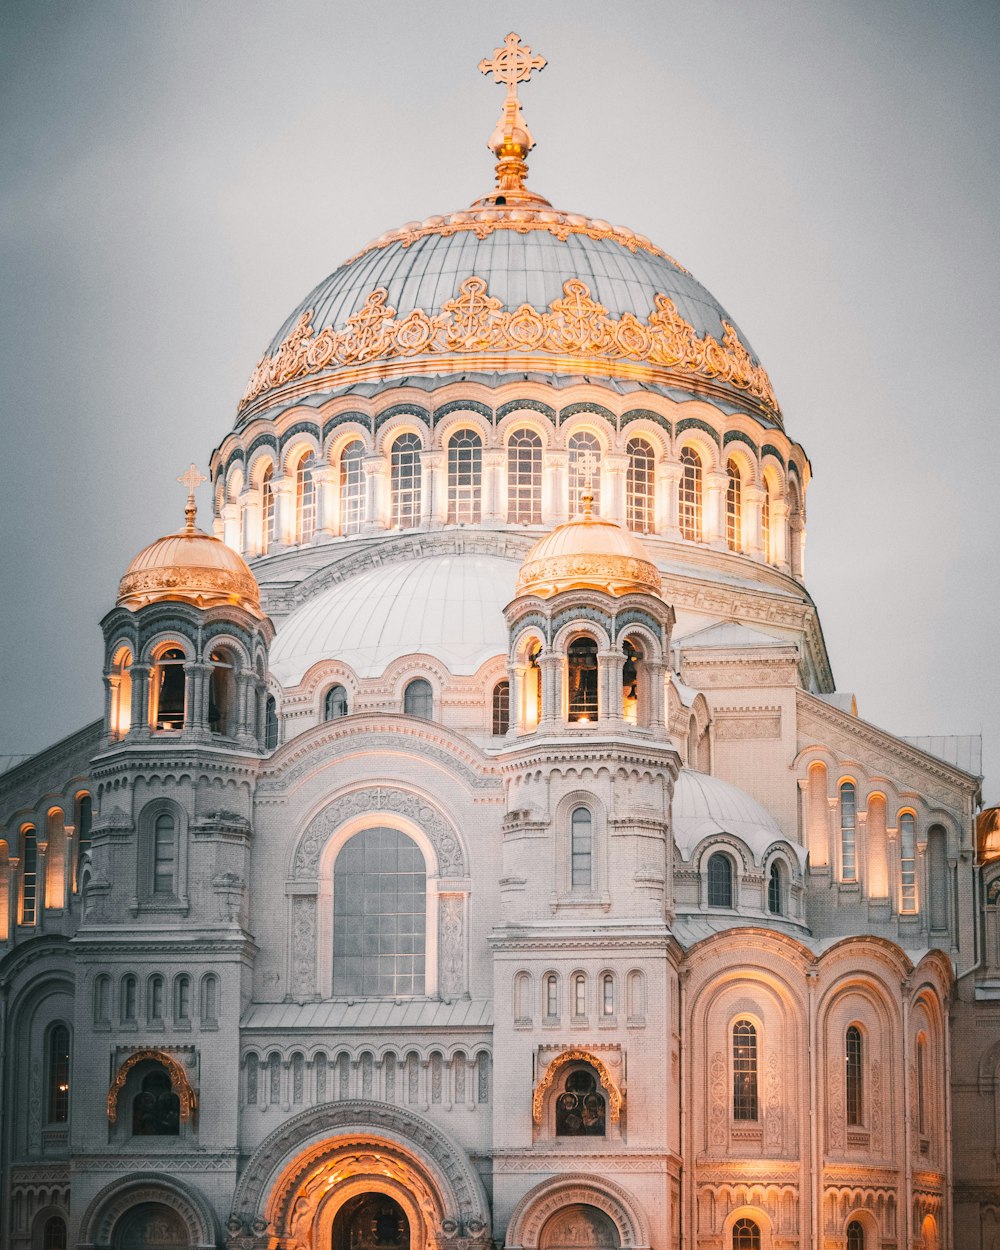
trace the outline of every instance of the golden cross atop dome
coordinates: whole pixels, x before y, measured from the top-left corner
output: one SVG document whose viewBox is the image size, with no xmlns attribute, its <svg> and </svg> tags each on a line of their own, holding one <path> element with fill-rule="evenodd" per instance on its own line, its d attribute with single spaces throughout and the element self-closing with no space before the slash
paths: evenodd
<svg viewBox="0 0 1000 1250">
<path fill-rule="evenodd" d="M 188 488 L 188 496 L 185 511 L 187 532 L 193 532 L 196 512 L 196 506 L 194 492 L 197 487 L 209 479 L 199 472 L 193 461 L 185 472 L 177 477 L 177 481 Z"/>
<path fill-rule="evenodd" d="M 518 83 L 529 80 L 532 73 L 543 69 L 547 63 L 544 57 L 532 54 L 530 47 L 523 45 L 517 32 L 510 32 L 502 45 L 494 49 L 492 58 L 482 58 L 478 68 L 482 74 L 493 74 L 495 82 L 506 84 L 507 92 L 500 118 L 488 144 L 497 157 L 496 176 L 497 194 L 487 199 L 498 205 L 532 202 L 548 203 L 539 197 L 525 191 L 527 168 L 525 157 L 534 145 L 534 140 L 523 117 L 518 96 Z"/>
<path fill-rule="evenodd" d="M 590 519 L 592 515 L 594 499 L 594 477 L 600 466 L 599 458 L 589 447 L 576 455 L 575 462 L 576 471 L 583 477 L 583 490 L 581 494 L 582 514 L 586 519 Z"/>
</svg>

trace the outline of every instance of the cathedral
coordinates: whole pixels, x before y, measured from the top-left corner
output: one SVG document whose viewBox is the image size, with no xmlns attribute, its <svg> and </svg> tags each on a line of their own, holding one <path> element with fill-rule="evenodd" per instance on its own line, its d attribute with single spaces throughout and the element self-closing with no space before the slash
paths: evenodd
<svg viewBox="0 0 1000 1250">
<path fill-rule="evenodd" d="M 863 720 L 853 695 L 837 690 L 805 572 L 810 464 L 743 329 L 681 263 L 634 230 L 556 207 L 528 185 L 529 132 L 519 93 L 545 62 L 512 33 L 478 67 L 502 88 L 494 188 L 469 206 L 386 232 L 343 263 L 292 311 L 260 358 L 203 478 L 191 465 L 184 525 L 135 554 L 104 617 L 104 716 L 0 774 L 0 1246 L 28 1250 L 993 1250 L 1000 1248 L 1000 809 L 981 811 L 979 739 L 897 737 Z M 194 491 L 209 481 L 213 515 L 199 525 Z"/>
</svg>

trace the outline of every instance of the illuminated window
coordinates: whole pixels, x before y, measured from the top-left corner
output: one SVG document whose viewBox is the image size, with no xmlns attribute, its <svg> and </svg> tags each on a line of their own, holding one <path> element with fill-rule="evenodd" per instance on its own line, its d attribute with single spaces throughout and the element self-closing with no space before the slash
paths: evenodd
<svg viewBox="0 0 1000 1250">
<path fill-rule="evenodd" d="M 757 1121 L 758 1115 L 757 1067 L 758 1063 L 756 1027 L 749 1021 L 744 1019 L 734 1023 L 732 1038 L 733 1068 L 733 1119 L 739 1121 Z"/>
<path fill-rule="evenodd" d="M 519 429 L 510 436 L 507 450 L 508 524 L 541 524 L 542 470 L 542 440 L 537 433 L 529 429 Z"/>
<path fill-rule="evenodd" d="M 346 689 L 342 685 L 336 684 L 327 691 L 324 701 L 324 720 L 328 721 L 348 716 L 348 702 Z"/>
<path fill-rule="evenodd" d="M 770 487 L 765 478 L 762 504 L 761 523 L 761 532 L 763 553 L 765 561 L 771 562 L 772 558 L 771 498 Z"/>
<path fill-rule="evenodd" d="M 494 686 L 492 700 L 492 733 L 497 736 L 505 735 L 508 731 L 510 724 L 510 682 L 503 679 Z"/>
<path fill-rule="evenodd" d="M 853 1126 L 863 1125 L 864 1102 L 863 1091 L 863 1044 L 861 1031 L 853 1025 L 847 1029 L 845 1038 L 846 1060 L 846 1084 L 847 1124 Z"/>
<path fill-rule="evenodd" d="M 841 861 L 841 879 L 846 882 L 854 882 L 857 878 L 856 849 L 856 788 L 852 782 L 843 782 L 840 787 Z"/>
<path fill-rule="evenodd" d="M 263 473 L 262 482 L 261 543 L 261 554 L 266 556 L 277 540 L 275 499 L 273 488 L 273 464 L 268 464 Z"/>
<path fill-rule="evenodd" d="M 572 517 L 583 511 L 583 495 L 589 492 L 593 497 L 593 511 L 595 515 L 600 513 L 601 501 L 601 444 L 595 435 L 585 430 L 571 436 L 568 442 L 569 511 Z"/>
<path fill-rule="evenodd" d="M 569 687 L 568 714 L 570 722 L 587 723 L 596 721 L 598 714 L 598 683 L 597 642 L 588 637 L 582 637 L 573 641 L 568 648 L 568 679 Z"/>
<path fill-rule="evenodd" d="M 528 666 L 524 676 L 524 694 L 522 710 L 524 727 L 530 729 L 535 728 L 542 718 L 542 674 L 539 662 L 541 651 L 541 644 L 536 644 L 528 655 Z"/>
<path fill-rule="evenodd" d="M 571 818 L 571 885 L 573 890 L 588 890 L 592 888 L 592 871 L 593 825 L 592 814 L 588 808 L 581 806 L 573 810 Z"/>
<path fill-rule="evenodd" d="M 424 859 L 417 844 L 403 833 L 389 828 L 373 828 L 354 835 L 341 848 L 334 866 L 333 992 L 337 997 L 423 995 L 425 979 L 426 880 Z"/>
<path fill-rule="evenodd" d="M 405 714 L 424 719 L 433 719 L 433 691 L 429 682 L 419 678 L 409 682 L 404 691 L 403 710 Z"/>
<path fill-rule="evenodd" d="M 761 1250 L 761 1235 L 759 1227 L 753 1220 L 746 1218 L 740 1218 L 734 1225 L 732 1231 L 732 1250 Z"/>
<path fill-rule="evenodd" d="M 558 978 L 555 973 L 550 973 L 545 976 L 544 987 L 545 1014 L 547 1018 L 555 1018 L 559 1015 L 558 994 Z"/>
<path fill-rule="evenodd" d="M 137 979 L 134 975 L 128 974 L 122 978 L 120 989 L 120 1014 L 123 1022 L 134 1023 L 137 1017 L 137 1000 L 138 996 Z"/>
<path fill-rule="evenodd" d="M 47 1119 L 48 1124 L 64 1123 L 68 1120 L 69 1112 L 70 1066 L 70 1036 L 68 1028 L 62 1024 L 58 1024 L 49 1032 Z"/>
<path fill-rule="evenodd" d="M 43 1232 L 42 1245 L 42 1250 L 66 1250 L 67 1244 L 67 1230 L 65 1222 L 61 1217 L 53 1216 L 46 1221 Z"/>
<path fill-rule="evenodd" d="M 655 453 L 649 442 L 641 438 L 633 438 L 628 441 L 626 449 L 628 460 L 626 479 L 627 525 L 629 529 L 642 533 L 650 533 L 654 530 L 655 468 Z"/>
<path fill-rule="evenodd" d="M 265 744 L 265 749 L 270 750 L 276 749 L 279 737 L 279 725 L 276 701 L 273 695 L 268 695 L 265 700 L 265 724 L 264 728 Z"/>
<path fill-rule="evenodd" d="M 453 435 L 448 444 L 448 523 L 459 524 L 479 524 L 481 515 L 482 440 L 474 429 L 462 428 Z"/>
<path fill-rule="evenodd" d="M 25 826 L 21 832 L 21 848 L 22 854 L 20 924 L 25 925 L 35 925 L 37 921 L 37 836 L 34 826 Z"/>
<path fill-rule="evenodd" d="M 115 656 L 110 676 L 110 715 L 109 732 L 113 738 L 120 739 L 128 733 L 131 722 L 132 682 L 131 674 L 132 654 L 128 648 L 120 648 Z"/>
<path fill-rule="evenodd" d="M 738 463 L 731 457 L 727 463 L 726 524 L 726 534 L 727 546 L 731 551 L 738 552 L 742 547 L 742 521 L 741 478 Z"/>
<path fill-rule="evenodd" d="M 415 527 L 420 524 L 422 479 L 420 439 L 413 433 L 406 433 L 399 436 L 392 445 L 390 456 L 391 478 L 391 523 L 394 528 L 406 529 Z"/>
<path fill-rule="evenodd" d="M 904 812 L 899 818 L 900 852 L 900 911 L 905 912 L 915 912 L 917 907 L 915 844 L 915 818 L 912 813 Z"/>
<path fill-rule="evenodd" d="M 626 724 L 639 724 L 639 695 L 638 690 L 640 665 L 643 657 L 640 647 L 630 640 L 625 640 L 623 644 L 624 658 L 622 669 L 622 696 L 623 716 Z"/>
<path fill-rule="evenodd" d="M 611 973 L 604 973 L 601 979 L 601 990 L 602 1014 L 606 1016 L 613 1016 L 615 1012 L 615 995 L 614 978 Z"/>
<path fill-rule="evenodd" d="M 340 533 L 345 536 L 360 533 L 365 516 L 365 499 L 366 491 L 363 465 L 364 445 L 360 440 L 354 440 L 342 450 L 340 462 Z"/>
<path fill-rule="evenodd" d="M 317 466 L 316 456 L 310 451 L 299 459 L 295 474 L 296 506 L 296 541 L 300 544 L 310 543 L 315 534 L 316 518 L 316 486 L 314 472 Z"/>
<path fill-rule="evenodd" d="M 213 733 L 225 736 L 231 736 L 236 730 L 236 673 L 234 659 L 228 650 L 220 649 L 210 652 L 209 708 L 208 713 L 209 730 Z"/>
<path fill-rule="evenodd" d="M 768 910 L 771 914 L 778 915 L 782 914 L 782 904 L 783 884 L 781 867 L 777 862 L 773 862 L 770 868 L 768 882 Z"/>
<path fill-rule="evenodd" d="M 589 1067 L 572 1070 L 566 1077 L 563 1087 L 556 1100 L 556 1136 L 604 1136 L 606 1132 L 606 1106 L 604 1094 L 600 1089 L 595 1072 Z"/>
<path fill-rule="evenodd" d="M 733 867 L 729 856 L 721 852 L 716 852 L 710 856 L 707 866 L 707 900 L 709 906 L 729 908 L 733 907 Z"/>
<path fill-rule="evenodd" d="M 702 536 L 702 480 L 703 472 L 701 459 L 692 447 L 684 447 L 681 453 L 682 476 L 679 485 L 679 522 L 682 538 L 692 541 L 700 541 Z"/>
<path fill-rule="evenodd" d="M 847 1229 L 847 1250 L 865 1250 L 865 1236 L 863 1227 L 860 1222 L 855 1220 L 849 1223 Z"/>
<path fill-rule="evenodd" d="M 157 897 L 172 897 L 175 893 L 175 875 L 177 848 L 175 816 L 165 812 L 156 817 L 153 828 L 152 849 L 152 894 Z"/>
<path fill-rule="evenodd" d="M 185 698 L 186 690 L 185 659 L 183 651 L 177 647 L 168 647 L 157 657 L 150 678 L 151 726 L 158 731 L 177 731 L 183 728 L 185 716 Z"/>
</svg>

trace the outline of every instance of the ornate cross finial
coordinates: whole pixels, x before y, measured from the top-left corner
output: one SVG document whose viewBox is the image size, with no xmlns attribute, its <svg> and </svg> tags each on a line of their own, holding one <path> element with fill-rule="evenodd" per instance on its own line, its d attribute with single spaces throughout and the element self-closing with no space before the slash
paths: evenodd
<svg viewBox="0 0 1000 1250">
<path fill-rule="evenodd" d="M 593 480 L 600 467 L 600 460 L 596 453 L 590 448 L 585 448 L 582 452 L 578 452 L 575 458 L 575 469 L 583 478 L 583 488 L 580 496 L 582 505 L 582 514 L 586 519 L 590 519 L 592 515 L 594 499 Z"/>
<path fill-rule="evenodd" d="M 192 462 L 184 474 L 178 476 L 176 480 L 188 488 L 188 495 L 185 509 L 186 529 L 188 533 L 193 533 L 195 528 L 196 505 L 194 496 L 194 492 L 197 487 L 209 479 L 199 472 L 196 465 Z"/>
<path fill-rule="evenodd" d="M 495 82 L 506 84 L 507 92 L 500 118 L 488 144 L 499 160 L 496 169 L 498 197 L 495 202 L 505 204 L 541 198 L 526 193 L 524 187 L 527 170 L 525 157 L 534 145 L 534 140 L 522 115 L 518 95 L 518 83 L 529 80 L 532 73 L 543 69 L 547 63 L 544 57 L 532 54 L 532 50 L 522 43 L 517 32 L 509 32 L 502 46 L 494 49 L 492 58 L 483 58 L 479 65 L 480 73 L 493 74 Z"/>
</svg>

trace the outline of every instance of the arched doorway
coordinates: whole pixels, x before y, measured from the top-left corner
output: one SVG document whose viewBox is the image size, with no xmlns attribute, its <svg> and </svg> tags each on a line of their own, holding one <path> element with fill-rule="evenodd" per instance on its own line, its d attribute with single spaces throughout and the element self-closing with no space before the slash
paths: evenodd
<svg viewBox="0 0 1000 1250">
<path fill-rule="evenodd" d="M 618 1230 L 611 1218 L 597 1207 L 585 1204 L 572 1204 L 557 1210 L 546 1222 L 539 1238 L 539 1250 L 619 1250 L 620 1242 Z"/>
<path fill-rule="evenodd" d="M 410 1240 L 409 1222 L 403 1208 L 391 1196 L 378 1192 L 367 1192 L 353 1196 L 338 1210 L 333 1223 L 331 1250 L 409 1250 Z"/>
<path fill-rule="evenodd" d="M 188 1250 L 191 1244 L 185 1222 L 177 1211 L 161 1203 L 147 1202 L 132 1208 L 124 1213 L 115 1226 L 112 1244 L 115 1250 Z"/>
</svg>

